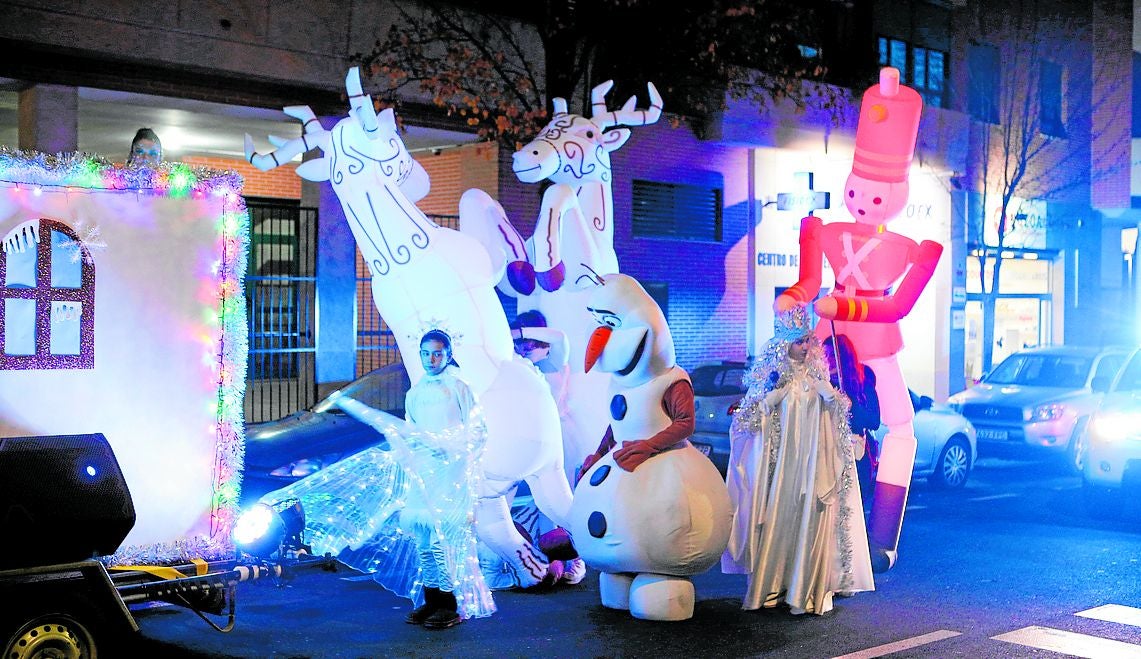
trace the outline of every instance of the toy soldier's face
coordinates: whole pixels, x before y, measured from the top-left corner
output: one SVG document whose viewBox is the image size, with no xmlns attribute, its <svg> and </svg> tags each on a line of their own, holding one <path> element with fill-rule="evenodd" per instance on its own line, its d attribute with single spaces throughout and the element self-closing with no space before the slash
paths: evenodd
<svg viewBox="0 0 1141 659">
<path fill-rule="evenodd" d="M 846 182 L 844 194 L 844 202 L 846 207 L 857 222 L 877 226 L 888 222 L 902 211 L 908 200 L 909 186 L 906 181 L 894 183 L 871 180 L 852 173 Z"/>
</svg>

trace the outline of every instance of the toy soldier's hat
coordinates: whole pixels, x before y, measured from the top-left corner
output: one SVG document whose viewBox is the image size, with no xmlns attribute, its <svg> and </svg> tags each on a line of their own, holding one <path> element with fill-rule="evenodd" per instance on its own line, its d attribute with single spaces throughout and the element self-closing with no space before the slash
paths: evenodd
<svg viewBox="0 0 1141 659">
<path fill-rule="evenodd" d="M 863 96 L 857 128 L 855 150 L 852 173 L 869 180 L 893 183 L 903 182 L 907 180 L 916 142 L 923 102 L 921 96 L 913 89 L 899 83 L 899 70 L 886 66 L 880 73 L 880 82 L 866 90 Z"/>
</svg>

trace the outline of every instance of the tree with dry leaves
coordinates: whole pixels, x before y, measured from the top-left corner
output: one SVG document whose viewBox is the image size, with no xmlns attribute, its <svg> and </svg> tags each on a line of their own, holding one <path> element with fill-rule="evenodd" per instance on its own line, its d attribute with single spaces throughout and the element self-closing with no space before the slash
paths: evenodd
<svg viewBox="0 0 1141 659">
<path fill-rule="evenodd" d="M 648 0 L 539 0 L 527 3 L 500 3 L 488 14 L 477 3 L 425 1 L 395 4 L 399 19 L 371 51 L 355 57 L 371 78 L 371 91 L 380 103 L 398 105 L 404 98 L 420 98 L 460 118 L 483 137 L 514 148 L 534 136 L 547 123 L 551 97 L 566 97 L 573 107 L 587 103 L 591 87 L 606 79 L 616 80 L 616 99 L 641 92 L 647 80 L 655 82 L 675 115 L 701 119 L 723 108 L 727 99 L 749 99 L 763 112 L 785 99 L 802 108 L 811 105 L 834 107 L 840 94 L 836 87 L 804 84 L 828 80 L 822 49 L 830 41 L 820 28 L 849 6 L 835 0 L 793 3 L 738 0 L 668 6 Z"/>
<path fill-rule="evenodd" d="M 1118 63 L 1093 55 L 1093 34 L 1089 9 L 1074 3 L 1045 3 L 1028 0 L 997 13 L 980 2 L 972 4 L 972 49 L 969 91 L 971 116 L 969 189 L 977 191 L 968 229 L 967 244 L 978 266 L 976 274 L 982 309 L 981 371 L 989 372 L 994 362 L 996 305 L 1002 294 L 1002 269 L 1010 260 L 1010 250 L 1017 248 L 1046 248 L 1045 237 L 1075 229 L 1078 218 L 1064 213 L 1045 213 L 1047 201 L 1089 206 L 1091 187 L 1120 174 L 1129 161 L 1128 152 L 1113 154 L 1114 149 L 1129 149 L 1129 123 L 1114 122 L 1113 117 L 1130 112 L 1130 97 L 1115 85 L 1106 85 Z M 1123 132 L 1120 141 L 1113 136 L 1114 131 Z"/>
</svg>

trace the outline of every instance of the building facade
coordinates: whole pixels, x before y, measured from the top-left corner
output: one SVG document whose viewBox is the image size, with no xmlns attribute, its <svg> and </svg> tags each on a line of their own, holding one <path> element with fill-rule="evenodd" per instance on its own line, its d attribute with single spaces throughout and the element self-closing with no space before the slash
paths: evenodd
<svg viewBox="0 0 1141 659">
<path fill-rule="evenodd" d="M 992 364 L 1018 347 L 1048 343 L 1135 342 L 1130 301 L 1136 275 L 1124 259 L 1122 229 L 1136 229 L 1130 185 L 1132 74 L 1132 5 L 1117 1 L 1039 3 L 1005 11 L 1024 22 L 1002 23 L 977 0 L 878 1 L 848 8 L 821 54 L 853 86 L 853 104 L 880 66 L 896 66 L 927 103 L 911 174 L 912 199 L 891 230 L 946 245 L 936 274 L 904 326 L 903 371 L 915 390 L 942 399 L 985 371 L 983 345 L 990 342 Z M 772 333 L 772 297 L 796 280 L 799 218 L 810 211 L 828 220 L 846 219 L 839 196 L 852 159 L 855 113 L 842 107 L 838 118 L 779 108 L 769 113 L 731 102 L 729 108 L 696 128 L 687 123 L 642 127 L 614 157 L 615 246 L 623 270 L 642 281 L 667 312 L 683 368 L 718 359 L 745 359 Z M 84 146 L 84 98 L 94 89 L 265 110 L 307 103 L 325 118 L 343 115 L 342 82 L 352 54 L 366 51 L 396 19 L 390 5 L 360 0 L 307 4 L 246 0 L 231 3 L 161 7 L 126 1 L 87 6 L 67 2 L 1 3 L 0 42 L 22 55 L 0 61 L 0 73 L 16 102 L 7 115 L 20 146 L 53 153 Z M 285 167 L 267 176 L 247 170 L 247 194 L 316 207 L 319 220 L 315 263 L 315 382 L 339 383 L 390 357 L 375 349 L 383 328 L 369 329 L 370 300 L 361 288 L 362 269 L 338 202 L 327 188 L 302 184 Z M 487 145 L 457 146 L 463 127 L 417 108 L 412 98 L 404 120 L 416 130 L 435 131 L 435 148 L 416 151 L 434 183 L 423 210 L 445 218 L 457 213 L 459 195 L 470 186 L 491 191 L 526 235 L 539 209 L 540 189 L 515 180 L 507 152 Z M 1002 179 L 1017 124 L 1006 108 L 1031 107 L 1035 122 L 1027 136 L 1035 157 L 1022 159 L 1027 181 L 1005 186 Z M 245 165 L 236 153 L 189 156 L 238 169 Z M 998 294 L 979 276 L 1001 260 Z M 1019 49 L 1020 35 L 1032 25 L 1036 49 Z M 1088 332 L 1089 318 L 1099 318 L 1106 331 Z M 984 330 L 987 314 L 995 321 L 992 338 Z M 1021 82 L 1013 72 L 1035 73 Z"/>
</svg>

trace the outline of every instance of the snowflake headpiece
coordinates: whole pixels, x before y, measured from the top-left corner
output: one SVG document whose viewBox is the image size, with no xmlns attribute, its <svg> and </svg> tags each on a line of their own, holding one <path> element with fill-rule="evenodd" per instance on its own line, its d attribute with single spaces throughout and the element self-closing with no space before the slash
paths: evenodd
<svg viewBox="0 0 1141 659">
<path fill-rule="evenodd" d="M 807 307 L 801 305 L 797 305 L 788 311 L 778 313 L 776 317 L 776 326 L 774 330 L 774 338 L 783 341 L 794 341 L 812 332 L 813 328 Z"/>
<path fill-rule="evenodd" d="M 436 331 L 444 333 L 449 338 L 452 349 L 461 344 L 463 340 L 463 334 L 454 330 L 446 320 L 433 318 L 421 322 L 418 326 L 416 332 L 406 335 L 413 340 L 419 342 L 425 334 L 431 331 Z"/>
</svg>

